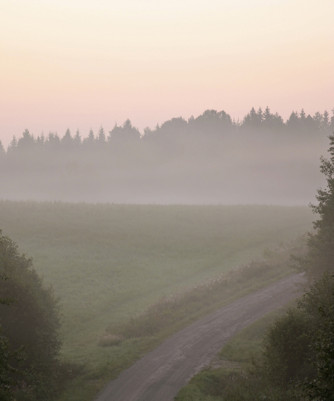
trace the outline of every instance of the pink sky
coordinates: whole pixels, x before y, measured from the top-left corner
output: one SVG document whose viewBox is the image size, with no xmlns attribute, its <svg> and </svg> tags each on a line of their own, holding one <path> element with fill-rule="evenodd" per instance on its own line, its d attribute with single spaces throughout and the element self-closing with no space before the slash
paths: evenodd
<svg viewBox="0 0 334 401">
<path fill-rule="evenodd" d="M 42 132 L 56 131 L 62 136 L 68 126 L 72 131 L 79 129 L 84 137 L 92 127 L 95 131 L 102 125 L 109 131 L 115 123 L 122 124 L 128 117 L 137 128 L 152 127 L 172 117 L 198 115 L 207 109 L 225 110 L 234 118 L 241 118 L 253 107 L 269 107 L 286 118 L 292 110 L 305 109 L 307 114 L 334 108 L 334 1 L 248 0 L 225 1 L 221 0 L 175 0 L 167 2 L 160 0 L 124 0 L 118 3 L 108 0 L 32 0 L 28 2 L 16 0 L 1 0 L 0 6 L 0 139 L 6 146 L 13 135 L 20 136 L 26 127 L 37 136 Z"/>
</svg>

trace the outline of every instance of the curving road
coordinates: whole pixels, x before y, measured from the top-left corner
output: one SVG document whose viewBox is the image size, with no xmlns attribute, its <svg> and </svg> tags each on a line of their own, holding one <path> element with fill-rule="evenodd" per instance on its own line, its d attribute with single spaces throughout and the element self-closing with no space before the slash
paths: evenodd
<svg viewBox="0 0 334 401">
<path fill-rule="evenodd" d="M 282 279 L 267 287 L 237 300 L 215 312 L 197 321 L 169 338 L 154 350 L 147 354 L 128 369 L 122 372 L 118 378 L 110 382 L 95 400 L 97 401 L 172 401 L 178 392 L 190 379 L 194 375 L 210 362 L 228 340 L 240 330 L 263 316 L 288 302 L 297 296 L 300 288 L 299 284 L 304 281 L 303 274 L 297 274 Z"/>
</svg>

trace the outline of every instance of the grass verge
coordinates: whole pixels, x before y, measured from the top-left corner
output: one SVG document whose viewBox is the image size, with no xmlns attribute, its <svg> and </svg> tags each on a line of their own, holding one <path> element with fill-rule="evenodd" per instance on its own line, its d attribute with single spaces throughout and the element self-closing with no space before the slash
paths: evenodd
<svg viewBox="0 0 334 401">
<path fill-rule="evenodd" d="M 188 292 L 164 299 L 150 307 L 147 311 L 123 324 L 109 326 L 99 341 L 101 351 L 108 349 L 113 356 L 95 371 L 77 378 L 68 389 L 61 401 L 91 401 L 99 390 L 111 379 L 116 377 L 120 371 L 128 367 L 136 360 L 163 341 L 168 336 L 186 326 L 197 319 L 243 296 L 267 285 L 293 272 L 289 262 L 291 247 L 269 253 L 266 258 L 259 262 L 253 262 L 242 268 L 226 273 L 214 280 L 195 287 Z M 237 336 L 223 351 L 224 369 L 229 373 L 240 368 L 239 364 L 249 364 L 255 351 L 260 349 L 260 340 L 264 326 L 268 325 L 275 314 L 264 319 L 245 330 L 241 336 Z M 221 368 L 216 371 L 204 372 L 207 381 L 209 376 L 218 377 L 221 373 Z M 224 352 L 228 354 L 228 358 L 224 357 Z"/>
<path fill-rule="evenodd" d="M 257 400 L 259 392 L 257 388 L 263 389 L 264 382 L 254 375 L 248 375 L 249 370 L 255 368 L 257 363 L 261 358 L 263 347 L 263 340 L 268 329 L 273 323 L 287 308 L 287 306 L 276 311 L 272 312 L 243 330 L 233 337 L 223 348 L 211 365 L 192 378 L 188 385 L 183 388 L 178 394 L 174 401 L 223 401 L 227 399 L 235 401 L 252 400 Z"/>
</svg>

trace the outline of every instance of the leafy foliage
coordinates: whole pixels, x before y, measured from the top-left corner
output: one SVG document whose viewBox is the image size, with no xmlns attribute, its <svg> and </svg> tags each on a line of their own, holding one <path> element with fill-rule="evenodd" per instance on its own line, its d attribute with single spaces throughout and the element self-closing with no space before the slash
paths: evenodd
<svg viewBox="0 0 334 401">
<path fill-rule="evenodd" d="M 10 401 L 12 398 L 12 393 L 11 388 L 14 383 L 11 378 L 11 374 L 15 371 L 14 370 L 10 363 L 11 355 L 8 346 L 8 341 L 6 337 L 2 335 L 1 330 L 1 325 L 0 328 L 0 399 L 4 401 Z M 9 301 L 4 298 L 0 298 L 0 305 L 8 305 Z M 6 280 L 6 276 L 0 276 L 0 280 Z"/>
<path fill-rule="evenodd" d="M 318 205 L 313 206 L 313 211 L 319 215 L 319 219 L 315 221 L 314 226 L 316 230 L 315 234 L 309 236 L 309 252 L 307 260 L 306 260 L 309 272 L 314 276 L 318 276 L 327 271 L 334 272 L 334 187 L 334 135 L 329 137 L 330 141 L 330 145 L 329 149 L 330 157 L 329 159 L 322 158 L 321 165 L 321 171 L 327 179 L 327 187 L 318 191 L 317 199 L 318 201 Z"/>
<path fill-rule="evenodd" d="M 270 381 L 279 386 L 286 389 L 291 383 L 297 380 L 302 379 L 307 375 L 309 370 L 308 351 L 311 340 L 310 336 L 307 316 L 299 310 L 295 309 L 290 309 L 286 315 L 276 321 L 268 333 L 266 340 L 266 345 L 264 354 L 265 364 L 265 374 L 269 377 Z"/>
<path fill-rule="evenodd" d="M 311 399 L 322 401 L 334 399 L 334 276 L 324 275 L 324 277 L 315 284 L 308 293 L 306 293 L 301 304 L 306 313 L 313 318 L 313 328 L 314 334 L 310 345 L 310 349 L 313 354 L 313 358 L 311 359 L 312 365 L 315 371 L 314 379 L 311 381 L 307 381 L 306 386 Z"/>
<path fill-rule="evenodd" d="M 16 244 L 9 238 L 3 235 L 0 230 L 0 272 L 6 279 L 0 281 L 0 289 L 1 299 L 5 301 L 0 306 L 1 339 L 0 346 L 2 356 L 1 373 L 1 389 L 8 395 L 8 399 L 25 400 L 47 400 L 51 399 L 53 379 L 58 368 L 57 357 L 60 345 L 58 330 L 59 325 L 57 305 L 51 290 L 43 288 L 41 280 L 33 269 L 31 260 L 19 254 Z"/>
<path fill-rule="evenodd" d="M 328 400 L 328 394 L 334 394 L 334 369 L 333 365 L 334 357 L 334 278 L 326 274 L 321 280 L 317 281 L 303 297 L 298 304 L 298 308 L 292 309 L 284 316 L 276 321 L 267 336 L 264 356 L 266 369 L 269 379 L 273 382 L 285 388 L 289 386 L 304 385 L 310 390 L 309 394 L 317 395 L 316 399 Z"/>
</svg>

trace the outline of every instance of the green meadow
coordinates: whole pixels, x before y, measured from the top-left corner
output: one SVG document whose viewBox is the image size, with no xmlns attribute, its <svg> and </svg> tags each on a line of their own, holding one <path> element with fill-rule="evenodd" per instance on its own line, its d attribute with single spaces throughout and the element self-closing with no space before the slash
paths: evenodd
<svg viewBox="0 0 334 401">
<path fill-rule="evenodd" d="M 100 347 L 101 339 L 115 327 L 125 327 L 162 300 L 177 297 L 238 268 L 255 260 L 261 259 L 268 250 L 290 243 L 311 229 L 313 217 L 308 207 L 252 206 L 176 206 L 49 203 L 0 201 L 0 229 L 17 243 L 21 252 L 33 258 L 33 264 L 46 286 L 51 285 L 59 302 L 62 325 L 62 358 L 67 361 L 84 366 L 84 373 L 74 382 L 70 397 L 65 395 L 63 400 L 91 400 L 99 387 L 110 377 L 115 375 L 153 345 L 157 338 L 128 338 L 112 347 Z M 285 272 L 277 272 L 277 276 L 289 273 L 282 268 Z M 261 282 L 261 273 L 255 279 Z"/>
</svg>

